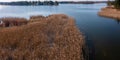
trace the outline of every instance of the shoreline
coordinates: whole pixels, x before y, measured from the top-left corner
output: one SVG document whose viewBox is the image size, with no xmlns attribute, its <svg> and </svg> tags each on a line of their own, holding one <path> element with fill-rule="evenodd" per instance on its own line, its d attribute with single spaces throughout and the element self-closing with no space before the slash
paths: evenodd
<svg viewBox="0 0 120 60">
<path fill-rule="evenodd" d="M 118 10 L 113 7 L 104 7 L 104 9 L 103 7 L 99 13 L 98 11 L 98 15 L 104 17 L 112 18 L 115 19 L 120 20 L 120 10 Z"/>
<path fill-rule="evenodd" d="M 6 59 L 10 59 L 14 60 L 15 59 L 20 60 L 24 59 L 25 60 L 32 60 L 36 59 L 41 60 L 39 59 L 46 60 L 85 60 L 84 55 L 83 57 L 84 53 L 83 51 L 85 47 L 85 41 L 84 37 L 77 27 L 76 26 L 74 19 L 66 15 L 62 14 L 56 14 L 45 17 L 43 16 L 31 16 L 30 19 L 26 25 L 16 26 L 14 26 L 7 28 L 0 29 L 0 57 L 1 55 L 0 59 L 4 60 Z"/>
</svg>

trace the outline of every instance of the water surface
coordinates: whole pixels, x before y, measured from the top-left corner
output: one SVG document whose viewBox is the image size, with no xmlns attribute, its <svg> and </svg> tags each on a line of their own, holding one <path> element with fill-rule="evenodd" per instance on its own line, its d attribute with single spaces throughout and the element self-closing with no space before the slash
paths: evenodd
<svg viewBox="0 0 120 60">
<path fill-rule="evenodd" d="M 120 60 L 120 22 L 118 20 L 107 18 L 101 17 L 97 15 L 98 11 L 100 11 L 101 8 L 106 6 L 106 4 L 61 4 L 58 6 L 0 6 L 0 17 L 22 17 L 29 18 L 29 16 L 34 15 L 41 15 L 39 14 L 46 16 L 50 14 L 59 13 L 61 13 L 66 14 L 75 18 L 76 20 L 76 24 L 84 34 L 86 37 L 87 45 L 89 45 L 90 51 L 91 49 L 90 53 L 93 53 L 91 59 L 92 60 Z"/>
</svg>

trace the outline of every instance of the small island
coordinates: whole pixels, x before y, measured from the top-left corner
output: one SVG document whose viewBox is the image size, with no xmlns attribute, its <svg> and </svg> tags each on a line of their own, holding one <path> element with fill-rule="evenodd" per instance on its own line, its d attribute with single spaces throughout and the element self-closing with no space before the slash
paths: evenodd
<svg viewBox="0 0 120 60">
<path fill-rule="evenodd" d="M 10 5 L 15 6 L 13 5 L 17 6 L 15 5 L 20 6 L 24 6 L 37 5 L 55 5 L 56 6 L 60 4 L 56 1 L 16 1 L 14 2 L 0 2 L 0 5 Z"/>
<path fill-rule="evenodd" d="M 43 5 L 47 5 L 50 6 L 48 5 L 52 6 L 50 5 L 54 6 L 58 6 L 60 4 L 89 4 L 102 3 L 107 3 L 107 1 L 16 1 L 14 2 L 0 2 L 0 5 L 5 5 L 18 6 L 37 6 L 41 5 L 39 6 Z"/>
</svg>

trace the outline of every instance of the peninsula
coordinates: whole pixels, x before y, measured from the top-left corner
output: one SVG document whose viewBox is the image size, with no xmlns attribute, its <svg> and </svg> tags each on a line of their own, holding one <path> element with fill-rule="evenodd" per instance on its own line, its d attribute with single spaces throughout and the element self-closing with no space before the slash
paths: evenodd
<svg viewBox="0 0 120 60">
<path fill-rule="evenodd" d="M 98 13 L 100 16 L 112 18 L 119 20 L 120 20 L 120 0 L 116 0 L 114 1 L 110 1 L 108 2 L 108 6 L 101 9 L 102 10 Z"/>
<path fill-rule="evenodd" d="M 84 56 L 83 56 L 85 51 L 84 50 L 85 42 L 84 37 L 77 27 L 76 26 L 74 19 L 66 15 L 62 14 L 55 14 L 46 17 L 42 16 L 31 16 L 27 23 L 26 23 L 25 19 L 22 18 L 3 18 L 0 19 L 7 21 L 11 24 L 11 23 L 14 25 L 10 26 L 4 27 L 4 25 L 2 29 L 0 29 L 0 59 L 3 60 L 85 60 Z M 21 20 L 23 19 L 23 21 L 21 22 L 15 23 L 15 21 Z M 22 23 L 25 22 L 23 25 L 21 24 L 19 26 L 15 24 Z M 8 20 L 10 19 L 10 23 Z"/>
</svg>

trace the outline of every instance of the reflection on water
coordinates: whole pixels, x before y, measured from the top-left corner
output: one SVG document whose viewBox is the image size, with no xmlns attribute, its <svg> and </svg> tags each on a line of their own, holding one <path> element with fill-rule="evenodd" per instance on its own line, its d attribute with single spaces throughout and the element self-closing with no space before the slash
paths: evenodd
<svg viewBox="0 0 120 60">
<path fill-rule="evenodd" d="M 59 13 L 63 13 L 73 17 L 76 19 L 76 24 L 80 29 L 86 37 L 87 45 L 89 45 L 89 49 L 92 56 L 90 56 L 91 58 L 91 60 L 120 60 L 120 21 L 118 20 L 116 20 L 108 18 L 101 17 L 97 15 L 97 12 L 100 11 L 101 8 L 106 6 L 106 4 L 88 4 L 90 5 L 84 4 L 61 4 L 58 6 L 2 6 L 2 8 L 0 10 L 0 17 L 13 16 L 18 17 L 22 17 L 29 18 L 29 16 L 33 15 L 37 15 L 41 14 L 45 16 L 49 15 L 50 14 Z"/>
<path fill-rule="evenodd" d="M 116 20 L 118 24 L 120 24 L 120 20 L 118 19 Z"/>
<path fill-rule="evenodd" d="M 4 6 L 0 6 L 0 9 L 4 8 L 2 7 Z"/>
</svg>

